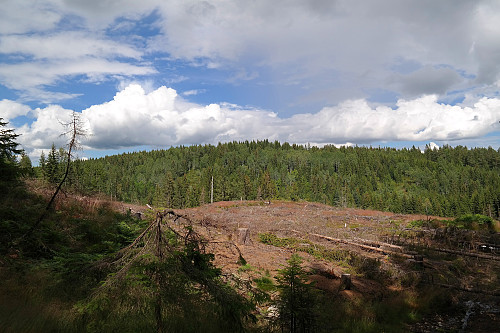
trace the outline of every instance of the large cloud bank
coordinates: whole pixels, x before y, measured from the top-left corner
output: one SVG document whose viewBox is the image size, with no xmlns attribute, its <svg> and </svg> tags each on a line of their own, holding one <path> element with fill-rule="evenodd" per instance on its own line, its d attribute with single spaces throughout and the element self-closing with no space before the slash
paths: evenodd
<svg viewBox="0 0 500 333">
<path fill-rule="evenodd" d="M 480 137 L 500 129 L 500 98 L 483 98 L 475 102 L 472 107 L 456 106 L 438 103 L 436 96 L 431 95 L 411 100 L 400 100 L 394 109 L 383 106 L 373 107 L 364 100 L 347 101 L 334 107 L 326 107 L 316 113 L 295 115 L 289 118 L 280 118 L 276 113 L 224 104 L 197 105 L 180 97 L 175 90 L 163 86 L 148 93 L 139 84 L 131 84 L 116 94 L 112 101 L 89 107 L 81 112 L 90 135 L 84 142 L 87 149 L 114 149 L 146 145 L 162 147 L 183 144 L 198 144 L 259 139 L 279 140 L 294 143 L 342 144 L 347 142 L 365 144 L 380 141 L 446 141 Z M 5 100 L 0 102 L 10 106 L 12 116 L 31 113 L 36 119 L 31 125 L 25 125 L 17 129 L 21 136 L 19 140 L 26 149 L 49 148 L 52 142 L 60 143 L 64 140 L 58 136 L 65 130 L 62 124 L 70 119 L 71 111 L 55 105 L 29 111 L 21 104 Z"/>
<path fill-rule="evenodd" d="M 392 91 L 400 97 L 412 99 L 422 94 L 457 94 L 472 88 L 479 96 L 500 83 L 500 2 L 490 0 L 465 1 L 447 0 L 434 1 L 354 0 L 235 1 L 213 0 L 204 1 L 182 0 L 137 0 L 96 1 L 41 0 L 37 1 L 3 1 L 0 13 L 0 54 L 5 60 L 0 69 L 0 82 L 7 87 L 20 91 L 24 98 L 54 101 L 78 95 L 67 91 L 53 91 L 53 85 L 69 78 L 80 78 L 100 83 L 111 78 L 155 75 L 161 68 L 153 59 L 167 57 L 172 60 L 178 59 L 211 68 L 231 68 L 242 74 L 241 79 L 256 78 L 271 73 L 275 84 L 299 84 L 315 88 L 306 98 L 318 98 L 327 104 L 336 104 L 347 99 L 367 96 L 366 92 L 380 88 Z"/>
</svg>

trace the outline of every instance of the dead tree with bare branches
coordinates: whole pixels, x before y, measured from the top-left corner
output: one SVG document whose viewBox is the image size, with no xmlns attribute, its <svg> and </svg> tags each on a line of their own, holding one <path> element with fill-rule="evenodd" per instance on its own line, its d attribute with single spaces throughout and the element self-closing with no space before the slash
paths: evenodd
<svg viewBox="0 0 500 333">
<path fill-rule="evenodd" d="M 95 292 L 84 311 L 91 325 L 103 325 L 102 330 L 106 330 L 106 325 L 117 325 L 126 331 L 143 330 L 160 332 L 181 331 L 192 332 L 203 330 L 207 332 L 229 331 L 234 332 L 243 331 L 246 322 L 254 318 L 252 312 L 255 308 L 254 304 L 235 288 L 234 276 L 226 275 L 213 264 L 214 255 L 206 250 L 215 242 L 204 237 L 194 229 L 212 227 L 202 221 L 198 222 L 172 210 L 157 211 L 153 220 L 138 237 L 129 245 L 118 252 L 114 261 L 108 264 L 113 272 Z M 241 253 L 236 245 L 232 244 L 236 254 L 241 258 Z"/>
<path fill-rule="evenodd" d="M 66 157 L 66 163 L 65 170 L 64 174 L 46 207 L 40 216 L 30 229 L 20 238 L 25 238 L 32 234 L 33 232 L 46 217 L 52 206 L 57 196 L 61 190 L 63 185 L 66 181 L 70 171 L 70 168 L 73 155 L 72 155 L 74 151 L 81 148 L 80 142 L 79 140 L 87 136 L 87 134 L 84 128 L 84 124 L 81 118 L 81 114 L 73 111 L 71 120 L 67 123 L 63 123 L 67 131 L 61 134 L 61 136 L 69 136 L 68 149 Z"/>
</svg>

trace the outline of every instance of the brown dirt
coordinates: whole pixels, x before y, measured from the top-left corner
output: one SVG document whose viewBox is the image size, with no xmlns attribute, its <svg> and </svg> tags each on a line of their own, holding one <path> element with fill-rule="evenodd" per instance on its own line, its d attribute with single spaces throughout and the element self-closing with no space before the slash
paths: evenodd
<svg viewBox="0 0 500 333">
<path fill-rule="evenodd" d="M 215 255 L 215 264 L 220 267 L 227 273 L 239 272 L 238 252 L 232 244 L 237 241 L 237 228 L 249 228 L 251 241 L 248 245 L 238 244 L 239 251 L 252 269 L 245 273 L 250 277 L 267 272 L 272 276 L 276 275 L 277 270 L 283 267 L 295 250 L 261 244 L 258 240 L 259 233 L 271 232 L 280 237 L 292 237 L 310 239 L 325 246 L 334 247 L 342 247 L 379 260 L 383 263 L 388 263 L 385 254 L 362 251 L 354 246 L 339 245 L 317 239 L 312 239 L 307 235 L 314 233 L 335 238 L 348 239 L 362 239 L 374 241 L 385 241 L 384 236 L 391 232 L 404 230 L 410 221 L 430 219 L 445 219 L 433 216 L 397 214 L 371 210 L 333 207 L 317 203 L 273 201 L 269 205 L 259 201 L 229 201 L 209 204 L 194 208 L 176 210 L 177 214 L 182 214 L 194 221 L 203 222 L 204 227 L 197 227 L 198 231 L 219 243 L 213 244 L 211 250 Z M 324 260 L 320 260 L 302 252 L 299 254 L 304 260 L 304 265 L 316 273 L 310 276 L 319 288 L 341 296 L 347 299 L 378 298 L 383 290 L 391 287 L 383 286 L 378 282 L 358 276 L 352 275 L 353 290 L 341 290 L 340 275 L 346 272 L 345 268 Z M 70 197 L 91 209 L 104 205 L 112 207 L 117 211 L 125 213 L 129 210 L 142 213 L 153 212 L 146 206 L 110 201 L 105 198 L 85 197 L 63 193 L 58 199 L 56 206 L 66 201 Z M 499 319 L 498 312 L 485 312 L 485 315 L 477 315 L 472 318 L 470 326 L 465 332 L 488 332 L 498 327 Z M 408 329 L 412 332 L 429 332 L 434 331 L 431 327 L 442 329 L 432 325 L 439 320 L 432 318 Z M 29 184 L 37 193 L 47 196 L 51 193 L 50 189 Z M 428 263 L 443 268 L 450 266 L 445 260 L 435 261 L 429 260 Z M 477 272 L 483 272 L 484 268 L 477 264 Z M 490 265 L 488 269 L 498 269 L 498 266 Z M 493 308 L 500 308 L 499 302 Z M 455 316 L 453 325 L 457 325 Z"/>
<path fill-rule="evenodd" d="M 214 239 L 221 241 L 236 241 L 236 237 L 238 228 L 249 228 L 252 242 L 248 245 L 238 245 L 247 263 L 259 271 L 268 271 L 273 275 L 283 266 L 293 253 L 292 249 L 280 248 L 260 243 L 257 238 L 259 233 L 271 232 L 281 237 L 308 238 L 308 234 L 312 233 L 341 238 L 360 238 L 374 240 L 379 240 L 378 235 L 388 228 L 403 228 L 408 222 L 427 217 L 420 215 L 404 215 L 378 211 L 347 208 L 338 208 L 317 203 L 273 201 L 270 205 L 259 201 L 230 201 L 208 204 L 200 207 L 178 210 L 177 213 L 184 214 L 194 221 L 205 221 L 216 227 L 209 234 Z M 301 251 L 300 256 L 304 258 L 305 266 L 323 274 L 315 277 L 320 288 L 332 291 L 338 291 L 340 286 L 339 277 L 346 269 L 329 262 L 317 259 Z M 238 258 L 235 252 L 227 248 L 213 249 L 216 256 L 215 263 L 225 270 L 234 272 L 239 266 L 236 262 Z M 376 293 L 380 289 L 380 285 L 374 284 L 369 280 L 353 276 L 354 291 L 345 291 L 346 294 L 360 292 L 365 294 Z M 384 259 L 384 254 L 364 253 L 364 255 Z M 314 241 L 332 247 L 331 243 L 315 239 Z M 360 251 L 357 247 L 342 246 L 353 251 Z"/>
<path fill-rule="evenodd" d="M 195 221 L 205 221 L 216 227 L 210 231 L 213 238 L 221 240 L 236 241 L 238 228 L 249 228 L 252 242 L 248 245 L 237 245 L 248 264 L 258 271 L 263 272 L 267 271 L 273 276 L 283 266 L 293 253 L 292 249 L 280 248 L 263 244 L 258 241 L 258 233 L 271 232 L 281 237 L 308 238 L 308 234 L 315 233 L 336 238 L 353 239 L 358 238 L 375 241 L 384 241 L 383 237 L 388 231 L 404 230 L 410 221 L 442 218 L 433 216 L 396 214 L 388 212 L 348 208 L 339 208 L 316 203 L 274 201 L 270 204 L 254 201 L 232 201 L 208 204 L 201 207 L 179 210 L 177 212 L 185 215 Z M 383 285 L 378 282 L 360 276 L 352 275 L 353 290 L 343 290 L 340 280 L 340 274 L 347 272 L 345 268 L 326 261 L 315 258 L 305 253 L 300 252 L 306 267 L 318 273 L 310 276 L 316 283 L 317 287 L 348 300 L 365 299 L 379 299 L 387 290 L 401 287 Z M 442 319 L 428 318 L 408 328 L 408 332 L 431 332 L 449 327 L 452 331 L 460 327 L 464 313 L 457 313 L 448 318 L 449 325 Z M 490 332 L 498 327 L 498 313 L 489 312 L 472 317 L 465 332 Z M 232 250 L 214 249 L 217 264 L 227 272 L 238 272 L 237 255 Z M 382 254 L 362 251 L 358 248 L 321 241 L 316 238 L 313 242 L 332 247 L 343 247 L 367 257 L 377 258 L 383 263 L 388 263 L 387 257 Z M 471 298 L 470 294 L 465 293 L 464 299 Z M 492 308 L 500 308 L 499 303 Z"/>
</svg>

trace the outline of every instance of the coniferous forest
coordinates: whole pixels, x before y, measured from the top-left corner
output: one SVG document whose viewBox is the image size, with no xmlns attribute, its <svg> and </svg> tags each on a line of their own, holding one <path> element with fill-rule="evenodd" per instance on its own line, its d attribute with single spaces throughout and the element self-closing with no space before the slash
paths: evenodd
<svg viewBox="0 0 500 333">
<path fill-rule="evenodd" d="M 71 150 L 54 147 L 40 158 L 40 166 L 33 169 L 28 156 L 16 146 L 17 135 L 0 119 L 0 261 L 0 332 L 383 332 L 400 332 L 408 327 L 437 329 L 435 315 L 451 317 L 445 324 L 452 332 L 470 317 L 471 304 L 492 311 L 474 317 L 472 326 L 496 327 L 499 268 L 499 233 L 500 165 L 500 151 L 480 148 L 403 149 L 329 146 L 321 148 L 265 141 L 171 148 L 167 150 L 131 153 L 90 160 L 71 160 Z M 459 216 L 455 219 L 432 218 L 412 220 L 407 217 L 350 215 L 347 210 L 290 201 L 314 201 L 341 207 L 358 207 L 406 213 Z M 155 205 L 139 217 L 118 201 Z M 221 203 L 180 211 L 176 208 L 200 206 L 211 201 L 244 200 L 272 200 L 267 204 L 253 202 Z"/>
<path fill-rule="evenodd" d="M 196 206 L 210 202 L 213 176 L 213 201 L 269 199 L 301 200 L 318 202 L 341 207 L 355 207 L 403 213 L 416 213 L 443 216 L 459 216 L 465 214 L 482 214 L 498 219 L 500 212 L 500 152 L 491 148 L 473 148 L 444 146 L 439 149 L 407 149 L 327 146 L 321 148 L 266 141 L 235 142 L 213 145 L 178 147 L 162 150 L 135 152 L 95 159 L 74 161 L 69 185 L 84 193 L 104 193 L 110 198 L 133 203 L 150 204 L 157 207 L 184 208 Z M 64 161 L 57 156 L 65 156 L 54 148 L 47 158 L 42 157 L 39 174 L 48 179 L 57 179 L 58 164 L 64 165 Z"/>
</svg>

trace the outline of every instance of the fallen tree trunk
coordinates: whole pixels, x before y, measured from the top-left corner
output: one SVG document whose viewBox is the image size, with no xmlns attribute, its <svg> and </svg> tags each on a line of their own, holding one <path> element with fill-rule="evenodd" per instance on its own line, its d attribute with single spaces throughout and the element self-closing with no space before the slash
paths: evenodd
<svg viewBox="0 0 500 333">
<path fill-rule="evenodd" d="M 311 233 L 312 236 L 328 240 L 334 242 L 346 244 L 355 246 L 371 251 L 379 252 L 385 254 L 393 254 L 398 255 L 409 258 L 413 258 L 415 255 L 404 254 L 403 247 L 387 243 L 375 241 L 359 239 L 356 239 L 357 242 L 352 241 L 344 239 L 335 238 L 318 234 Z M 469 252 L 464 252 L 455 250 L 440 248 L 426 247 L 424 248 L 428 250 L 447 253 L 472 257 L 491 260 L 500 261 L 500 256 L 497 256 L 484 254 Z M 381 247 L 370 246 L 366 244 L 371 244 L 376 245 Z M 293 232 L 300 233 L 299 231 L 295 230 L 290 230 Z M 360 244 L 360 242 L 365 243 L 365 244 Z"/>
<path fill-rule="evenodd" d="M 435 284 L 435 285 L 440 287 L 458 290 L 467 292 L 481 294 L 495 296 L 500 296 L 500 292 L 496 292 L 483 290 L 467 288 L 463 287 L 456 286 L 444 284 Z"/>
<path fill-rule="evenodd" d="M 447 253 L 459 255 L 468 256 L 477 258 L 486 259 L 497 261 L 500 261 L 500 256 L 496 256 L 483 254 L 470 252 L 465 252 L 448 249 L 440 248 L 434 248 L 430 247 L 426 249 L 428 249 L 434 251 Z"/>
<path fill-rule="evenodd" d="M 405 254 L 405 253 L 388 250 L 385 247 L 384 249 L 377 247 L 372 246 L 358 243 L 359 242 L 355 242 L 343 239 L 335 238 L 318 234 L 312 233 L 309 235 L 316 237 L 328 240 L 334 242 L 350 245 L 356 246 L 361 248 L 365 250 L 377 252 L 384 254 L 390 254 L 402 256 L 408 258 L 413 258 L 413 255 Z M 399 247 L 401 250 L 402 251 L 402 247 Z M 392 245 L 390 244 L 384 244 L 387 245 Z"/>
<path fill-rule="evenodd" d="M 400 252 L 404 252 L 404 250 L 402 246 L 392 244 L 373 240 L 368 240 L 356 238 L 352 239 L 357 242 L 360 242 L 366 245 L 369 245 L 379 247 L 383 249 L 389 249 L 389 251 Z"/>
</svg>

